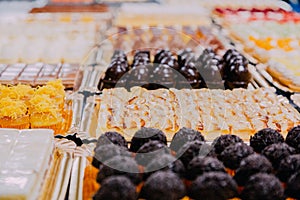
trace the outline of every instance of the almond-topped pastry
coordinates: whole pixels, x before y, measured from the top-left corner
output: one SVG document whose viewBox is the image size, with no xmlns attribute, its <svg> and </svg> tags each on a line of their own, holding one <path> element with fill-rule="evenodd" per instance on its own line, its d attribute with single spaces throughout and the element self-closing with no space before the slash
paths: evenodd
<svg viewBox="0 0 300 200">
<path fill-rule="evenodd" d="M 14 100 L 8 97 L 6 97 L 0 99 L 0 127 L 3 128 L 3 127 L 8 128 L 13 128 L 24 129 L 29 128 L 29 116 L 27 110 L 27 106 L 24 101 L 18 100 Z"/>
<path fill-rule="evenodd" d="M 272 128 L 279 131 L 285 136 L 288 130 L 292 127 L 300 124 L 300 115 L 288 102 L 284 101 L 274 93 L 271 88 L 262 88 L 254 90 L 239 89 L 225 90 L 195 89 L 197 90 L 184 89 L 180 90 L 172 89 L 147 90 L 140 87 L 133 87 L 129 92 L 124 88 L 104 89 L 100 99 L 100 109 L 98 118 L 99 122 L 97 130 L 99 134 L 109 131 L 117 131 L 123 134 L 126 140 L 130 140 L 135 132 L 142 127 L 146 127 L 157 128 L 165 132 L 168 140 L 171 141 L 172 137 L 180 128 L 185 127 L 200 131 L 204 134 L 207 139 L 211 140 L 222 134 L 236 134 L 242 138 L 248 138 L 260 129 L 267 128 Z"/>
</svg>

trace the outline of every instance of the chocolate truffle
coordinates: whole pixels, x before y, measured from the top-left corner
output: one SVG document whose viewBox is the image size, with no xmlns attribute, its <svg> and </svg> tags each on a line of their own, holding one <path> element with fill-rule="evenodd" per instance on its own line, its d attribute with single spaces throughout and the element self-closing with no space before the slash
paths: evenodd
<svg viewBox="0 0 300 200">
<path fill-rule="evenodd" d="M 207 172 L 226 172 L 223 163 L 218 160 L 218 159 L 211 157 L 198 156 L 194 158 L 193 159 L 189 164 L 188 163 L 186 174 L 186 178 L 189 180 L 194 180 L 199 176 Z"/>
<path fill-rule="evenodd" d="M 173 137 L 170 145 L 170 149 L 176 152 L 184 145 L 188 142 L 197 140 L 201 141 L 205 141 L 204 136 L 199 132 L 195 130 L 188 128 L 184 127 L 175 133 Z"/>
<path fill-rule="evenodd" d="M 107 178 L 103 181 L 100 188 L 95 195 L 94 194 L 93 200 L 101 200 L 105 199 L 114 200 L 121 200 L 119 199 L 126 200 L 136 200 L 138 196 L 137 194 L 135 185 L 128 178 L 124 176 L 115 176 Z"/>
<path fill-rule="evenodd" d="M 297 172 L 299 172 L 300 170 L 300 155 L 298 154 L 296 155 L 292 155 L 285 157 L 287 158 L 282 159 L 279 165 L 277 173 L 277 177 L 283 182 L 287 182 L 290 177 Z"/>
<path fill-rule="evenodd" d="M 92 165 L 96 167 L 97 168 L 99 168 L 99 166 L 115 156 L 119 156 L 117 155 L 123 156 L 130 157 L 131 155 L 127 148 L 113 144 L 106 144 L 108 145 L 103 145 L 99 146 L 94 149 L 94 155 L 92 163 Z"/>
<path fill-rule="evenodd" d="M 193 199 L 198 200 L 227 200 L 232 198 L 237 197 L 238 193 L 237 189 L 237 185 L 230 175 L 227 174 L 222 172 L 209 172 L 197 177 L 195 181 L 193 181 L 190 188 L 188 192 L 188 196 Z"/>
<path fill-rule="evenodd" d="M 235 143 L 225 148 L 223 152 L 220 154 L 219 158 L 223 163 L 225 166 L 226 167 L 234 170 L 238 168 L 240 164 L 241 161 L 248 156 L 254 153 L 253 148 L 244 143 Z"/>
<path fill-rule="evenodd" d="M 116 60 L 123 60 L 127 61 L 127 57 L 124 51 L 122 50 L 115 50 L 111 59 L 111 61 Z"/>
<path fill-rule="evenodd" d="M 282 135 L 277 131 L 273 129 L 269 128 L 266 128 L 259 131 L 253 136 L 250 137 L 250 145 L 254 150 L 255 152 L 259 153 L 266 147 L 272 144 L 276 143 L 280 143 L 284 142 L 284 139 Z"/>
<path fill-rule="evenodd" d="M 168 154 L 170 154 L 170 151 L 168 147 L 163 143 L 160 143 L 162 142 L 155 140 L 153 140 L 146 143 L 142 146 L 139 149 L 136 153 L 136 157 L 135 158 L 138 164 L 144 166 L 148 165 L 152 160 L 154 158 L 159 155 Z"/>
<path fill-rule="evenodd" d="M 263 155 L 267 158 L 269 159 L 269 160 L 272 164 L 274 169 L 276 170 L 278 167 L 281 161 L 288 156 L 296 153 L 295 149 L 292 147 L 291 147 L 285 143 L 277 143 L 279 144 L 274 144 L 270 145 L 263 149 L 262 154 Z"/>
<path fill-rule="evenodd" d="M 177 175 L 170 171 L 158 171 L 150 176 L 146 181 L 142 189 L 140 194 L 140 198 L 150 200 L 177 200 L 183 198 L 185 195 L 185 187 L 182 181 Z"/>
<path fill-rule="evenodd" d="M 140 65 L 146 65 L 150 63 L 150 52 L 148 51 L 137 51 L 134 56 L 134 61 L 133 59 L 132 67 Z"/>
<path fill-rule="evenodd" d="M 235 180 L 239 186 L 244 186 L 251 176 L 258 173 L 268 173 L 268 174 L 272 173 L 273 167 L 272 169 L 272 165 L 267 158 L 258 154 L 253 154 L 247 157 L 242 160 L 238 169 L 237 169 L 235 174 L 234 177 Z"/>
<path fill-rule="evenodd" d="M 167 140 L 165 135 L 160 129 L 150 128 L 144 127 L 142 128 L 136 132 L 131 141 L 131 143 L 130 150 L 133 152 L 137 152 L 141 146 L 142 146 L 146 143 L 152 140 L 157 140 L 161 142 L 166 145 L 167 145 Z"/>
<path fill-rule="evenodd" d="M 185 168 L 181 161 L 169 154 L 164 154 L 160 156 L 156 156 L 146 167 L 144 171 L 147 172 L 143 175 L 145 179 L 155 172 L 156 171 L 167 171 L 169 170 L 175 173 L 180 177 L 183 177 L 185 173 Z"/>
<path fill-rule="evenodd" d="M 241 199 L 246 200 L 260 200 L 258 199 L 265 200 L 284 200 L 284 190 L 280 182 L 274 175 L 263 173 L 259 173 L 250 177 L 249 181 L 246 184 L 241 194 Z"/>
<path fill-rule="evenodd" d="M 211 150 L 211 146 L 202 141 L 196 140 L 194 141 L 188 142 L 179 149 L 176 155 L 176 157 L 180 159 L 184 165 L 186 168 L 190 162 L 194 157 L 199 156 L 206 156 Z"/>
<path fill-rule="evenodd" d="M 97 175 L 97 182 L 101 184 L 106 178 L 117 175 L 123 175 L 129 178 L 136 185 L 140 183 L 141 179 L 141 177 L 138 165 L 134 159 L 130 157 L 120 156 L 116 156 L 106 161 L 105 164 L 100 166 L 99 171 Z"/>
<path fill-rule="evenodd" d="M 288 180 L 285 192 L 287 196 L 291 198 L 300 199 L 300 172 L 299 172 L 295 174 Z"/>
<path fill-rule="evenodd" d="M 187 64 L 192 62 L 193 64 L 195 61 L 195 56 L 193 52 L 190 48 L 189 48 L 181 50 L 177 53 L 178 55 L 178 63 L 180 67 L 180 68 L 187 65 Z"/>
<path fill-rule="evenodd" d="M 100 136 L 97 141 L 96 147 L 105 145 L 109 144 L 113 144 L 125 147 L 126 148 L 128 148 L 128 144 L 124 137 L 118 133 L 116 132 L 106 132 Z"/>
<path fill-rule="evenodd" d="M 295 127 L 290 130 L 287 135 L 286 139 L 286 143 L 297 150 L 298 153 L 300 153 L 300 125 L 299 125 Z"/>
<path fill-rule="evenodd" d="M 212 145 L 214 150 L 217 155 L 221 154 L 225 148 L 233 144 L 237 143 L 241 143 L 244 141 L 239 137 L 235 135 L 227 134 L 226 135 L 222 135 L 218 137 L 213 141 Z"/>
</svg>

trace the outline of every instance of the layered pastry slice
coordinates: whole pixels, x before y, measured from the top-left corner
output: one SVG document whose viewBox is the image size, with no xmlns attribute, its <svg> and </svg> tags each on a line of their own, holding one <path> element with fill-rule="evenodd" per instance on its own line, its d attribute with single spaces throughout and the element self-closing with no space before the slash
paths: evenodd
<svg viewBox="0 0 300 200">
<path fill-rule="evenodd" d="M 21 132 L 16 130 L 0 129 L 0 149 L 1 153 L 0 160 L 0 199 L 39 199 L 43 193 L 42 186 L 46 182 L 47 172 L 50 172 L 51 163 L 54 159 L 54 140 L 52 131 L 30 130 Z M 50 190 L 52 188 L 46 188 Z"/>
<path fill-rule="evenodd" d="M 290 128 L 300 123 L 300 115 L 284 98 L 277 96 L 271 88 L 262 88 L 254 90 L 247 90 L 242 88 L 230 90 L 212 89 L 184 89 L 180 90 L 176 89 L 170 89 L 148 90 L 138 87 L 134 87 L 128 92 L 125 88 L 105 89 L 100 97 L 100 106 L 98 118 L 98 122 L 97 135 L 109 131 L 117 131 L 123 134 L 126 139 L 130 140 L 135 132 L 142 127 L 150 127 L 159 129 L 164 131 L 167 135 L 168 140 L 171 140 L 174 133 L 183 127 L 191 128 L 203 133 L 209 140 L 223 134 L 236 134 L 245 139 L 260 129 L 269 127 L 281 131 L 284 136 Z"/>
</svg>

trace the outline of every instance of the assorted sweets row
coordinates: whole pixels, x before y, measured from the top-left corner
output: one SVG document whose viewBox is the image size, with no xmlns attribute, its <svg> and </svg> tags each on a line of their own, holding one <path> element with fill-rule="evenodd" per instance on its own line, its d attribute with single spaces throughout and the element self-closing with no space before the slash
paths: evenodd
<svg viewBox="0 0 300 200">
<path fill-rule="evenodd" d="M 133 87 L 128 92 L 125 88 L 106 89 L 100 95 L 98 119 L 97 136 L 108 131 L 119 131 L 127 140 L 131 140 L 135 131 L 143 127 L 151 127 L 163 130 L 167 135 L 168 141 L 170 141 L 175 133 L 181 128 L 185 127 L 200 131 L 209 139 L 213 139 L 222 134 L 236 134 L 246 140 L 258 130 L 269 127 L 281 131 L 285 136 L 290 128 L 300 123 L 300 114 L 291 106 L 287 100 L 275 94 L 273 88 L 261 88 L 253 90 L 249 90 L 241 88 L 231 90 L 213 89 L 166 89 L 148 90 L 141 87 Z"/>
<path fill-rule="evenodd" d="M 0 146 L 1 152 L 0 161 L 0 199 L 43 199 L 47 197 L 49 198 L 49 192 L 53 190 L 53 184 L 50 184 L 50 177 L 54 177 L 56 172 L 52 170 L 53 164 L 57 158 L 55 158 L 55 152 L 56 152 L 54 143 L 53 132 L 49 130 L 37 130 L 33 131 L 29 130 L 25 131 L 11 130 L 12 131 L 4 130 L 0 130 L 0 140 L 1 138 Z M 49 187 L 45 187 L 46 184 Z"/>
<path fill-rule="evenodd" d="M 162 49 L 157 51 L 153 58 L 148 50 L 134 52 L 133 60 L 131 62 L 127 55 L 122 51 L 115 51 L 111 59 L 111 62 L 99 84 L 99 88 L 100 90 L 118 87 L 125 87 L 129 89 L 134 86 L 141 86 L 147 89 L 170 88 L 179 88 L 177 89 L 188 88 L 198 89 L 201 88 L 219 89 L 247 88 L 252 77 L 248 69 L 248 61 L 244 56 L 234 49 L 227 50 L 222 58 L 211 49 L 204 49 L 200 56 L 197 59 L 194 52 L 190 49 L 185 49 L 176 53 L 166 49 Z"/>
<path fill-rule="evenodd" d="M 123 136 L 116 132 L 106 132 L 98 138 L 93 157 L 90 160 L 91 164 L 86 167 L 83 186 L 83 199 L 150 199 L 208 199 L 225 200 L 235 198 L 244 200 L 259 199 L 271 200 L 296 199 L 300 198 L 299 194 L 300 166 L 300 126 L 296 126 L 289 131 L 285 140 L 281 133 L 271 128 L 267 128 L 260 130 L 250 137 L 250 145 L 248 145 L 237 135 L 226 134 L 218 137 L 209 145 L 199 131 L 187 128 L 180 129 L 173 138 L 168 148 L 166 135 L 161 130 L 152 128 L 142 128 L 135 133 L 129 145 Z"/>
<path fill-rule="evenodd" d="M 36 128 L 48 128 L 53 129 L 55 133 L 66 132 L 70 127 L 70 110 L 65 110 L 65 92 L 61 80 L 57 79 L 57 80 L 47 82 L 47 84 L 33 89 L 32 86 L 20 84 L 13 86 L 0 85 L 0 124 L 1 128 L 15 128 L 19 129 Z"/>
<path fill-rule="evenodd" d="M 300 87 L 299 76 L 300 72 L 298 66 L 300 62 L 298 57 L 300 50 L 300 38 L 298 38 L 300 27 L 298 22 L 300 18 L 299 14 L 297 14 L 281 11 L 271 11 L 274 18 L 270 18 L 266 19 L 265 17 L 250 19 L 254 16 L 259 15 L 254 13 L 259 13 L 263 16 L 265 16 L 264 11 L 257 11 L 253 12 L 245 10 L 247 11 L 234 12 L 230 12 L 228 19 L 221 20 L 224 27 L 228 30 L 231 37 L 243 45 L 244 50 L 260 61 L 267 64 L 267 71 L 282 84 L 297 92 L 300 91 Z M 224 12 L 221 16 L 226 16 L 229 12 Z"/>
<path fill-rule="evenodd" d="M 69 89 L 75 87 L 76 80 L 78 71 L 80 67 L 79 64 L 66 64 L 68 63 L 60 64 L 47 64 L 43 63 L 29 64 L 23 64 L 20 63 L 16 64 L 10 64 L 12 65 L 2 64 L 0 66 L 0 84 L 10 84 L 14 85 L 17 84 L 25 84 L 33 86 L 44 85 L 50 80 L 56 79 L 60 79 L 65 87 Z"/>
<path fill-rule="evenodd" d="M 216 51 L 219 51 L 224 49 L 222 42 L 218 39 L 216 34 L 213 33 L 211 27 L 207 26 L 181 26 L 138 26 L 126 27 L 118 26 L 109 30 L 107 34 L 107 41 L 104 41 L 110 43 L 113 49 L 121 49 L 126 52 L 130 52 L 138 50 L 145 50 L 145 46 L 152 53 L 150 54 L 155 54 L 155 50 L 160 49 L 166 48 L 166 47 L 175 51 L 185 48 L 190 48 L 194 50 L 198 50 L 200 46 L 207 48 L 209 47 Z"/>
</svg>

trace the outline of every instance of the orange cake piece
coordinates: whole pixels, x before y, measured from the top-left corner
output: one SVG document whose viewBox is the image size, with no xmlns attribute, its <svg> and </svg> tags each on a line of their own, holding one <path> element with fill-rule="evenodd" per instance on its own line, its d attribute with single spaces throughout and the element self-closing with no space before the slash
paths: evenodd
<svg viewBox="0 0 300 200">
<path fill-rule="evenodd" d="M 56 100 L 51 99 L 49 96 L 44 94 L 45 95 L 36 95 L 29 101 L 30 105 L 29 108 L 30 118 L 30 122 L 31 128 L 46 128 L 53 129 L 55 133 L 59 133 L 61 129 L 62 124 L 63 120 L 62 115 L 60 108 L 56 106 L 57 105 L 53 102 Z"/>
<path fill-rule="evenodd" d="M 19 100 L 14 100 L 8 97 L 6 97 L 0 99 L 0 127 L 3 128 L 11 128 L 24 129 L 29 128 L 29 117 L 26 104 L 23 101 Z"/>
</svg>

